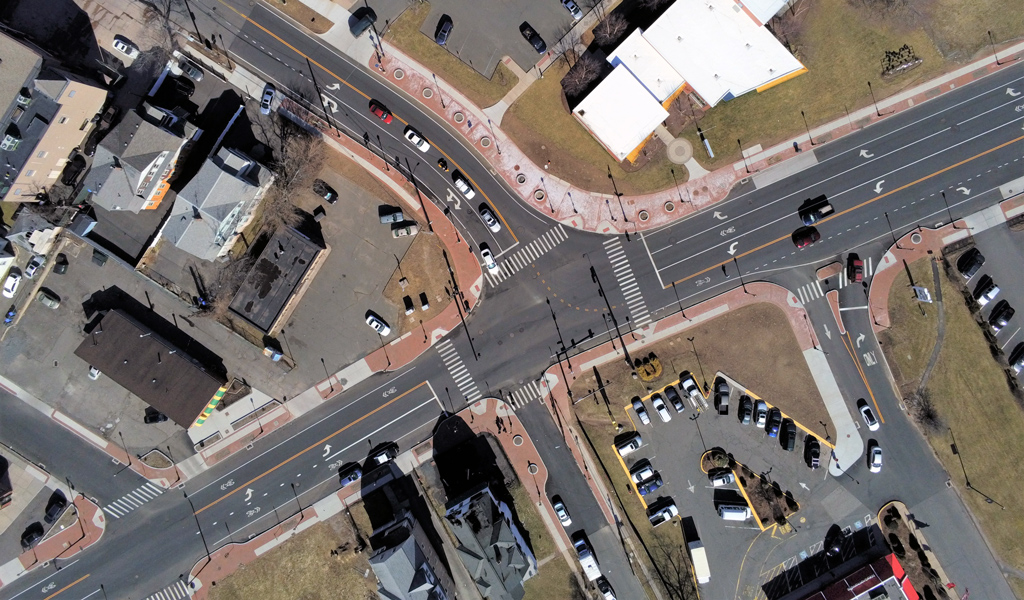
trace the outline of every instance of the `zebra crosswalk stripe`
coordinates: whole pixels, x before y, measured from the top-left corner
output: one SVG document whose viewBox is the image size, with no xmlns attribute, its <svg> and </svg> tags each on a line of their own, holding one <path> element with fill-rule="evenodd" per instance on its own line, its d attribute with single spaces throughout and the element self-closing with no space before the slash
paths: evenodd
<svg viewBox="0 0 1024 600">
<path fill-rule="evenodd" d="M 613 268 L 613 272 L 631 316 L 632 321 L 635 327 L 640 328 L 645 326 L 651 322 L 650 315 L 635 276 L 629 263 L 628 258 L 617 237 L 604 242 L 606 253 Z"/>
<path fill-rule="evenodd" d="M 441 358 L 460 392 L 469 403 L 478 400 L 482 395 L 474 381 L 470 372 L 450 340 L 444 340 L 435 345 Z"/>
<path fill-rule="evenodd" d="M 499 265 L 501 276 L 485 276 L 491 287 L 495 287 L 518 272 L 527 268 L 568 238 L 562 225 L 558 225 L 547 231 L 537 238 L 514 253 L 505 257 Z"/>
</svg>

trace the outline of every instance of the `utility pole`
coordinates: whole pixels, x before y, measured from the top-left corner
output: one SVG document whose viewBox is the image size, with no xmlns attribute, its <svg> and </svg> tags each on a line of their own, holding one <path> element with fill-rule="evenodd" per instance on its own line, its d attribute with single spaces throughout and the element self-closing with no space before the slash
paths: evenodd
<svg viewBox="0 0 1024 600">
<path fill-rule="evenodd" d="M 631 371 L 634 371 L 634 365 L 620 331 L 617 321 L 601 284 L 595 268 L 591 265 L 590 269 L 592 280 L 598 287 L 599 294 L 604 300 L 613 324 L 615 331 L 623 350 L 625 359 Z"/>
<path fill-rule="evenodd" d="M 340 132 L 331 119 L 324 99 L 324 95 L 320 89 L 316 79 L 314 71 L 311 62 L 307 56 L 306 60 L 310 75 L 312 81 L 323 110 L 327 124 L 336 131 L 336 134 L 340 136 Z"/>
</svg>

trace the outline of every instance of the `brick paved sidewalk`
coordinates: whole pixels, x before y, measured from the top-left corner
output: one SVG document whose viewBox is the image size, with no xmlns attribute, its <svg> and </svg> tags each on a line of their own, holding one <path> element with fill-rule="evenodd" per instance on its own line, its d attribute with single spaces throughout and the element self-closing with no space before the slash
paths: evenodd
<svg viewBox="0 0 1024 600">
<path fill-rule="evenodd" d="M 575 228 L 609 234 L 647 230 L 681 219 L 724 199 L 738 182 L 798 156 L 807 156 L 798 149 L 813 139 L 816 146 L 820 146 L 967 84 L 1015 64 L 1014 58 L 1024 53 L 1024 42 L 999 49 L 998 56 L 988 56 L 906 91 L 881 100 L 876 104 L 853 112 L 848 117 L 811 129 L 810 136 L 803 134 L 762 151 L 759 145 L 744 151 L 745 160 L 702 175 L 674 188 L 646 195 L 621 197 L 573 187 L 569 183 L 550 175 L 542 166 L 534 164 L 485 114 L 452 86 L 425 67 L 393 46 L 389 46 L 380 71 L 374 58 L 367 62 L 368 67 L 443 119 L 466 139 L 528 204 L 543 215 Z"/>
<path fill-rule="evenodd" d="M 74 521 L 59 531 L 51 531 L 49 535 L 30 550 L 21 554 L 18 558 L 0 566 L 0 588 L 5 587 L 17 579 L 35 569 L 49 567 L 52 562 L 69 559 L 98 542 L 105 531 L 105 517 L 100 507 L 84 496 L 79 494 L 65 510 L 77 515 Z"/>
</svg>

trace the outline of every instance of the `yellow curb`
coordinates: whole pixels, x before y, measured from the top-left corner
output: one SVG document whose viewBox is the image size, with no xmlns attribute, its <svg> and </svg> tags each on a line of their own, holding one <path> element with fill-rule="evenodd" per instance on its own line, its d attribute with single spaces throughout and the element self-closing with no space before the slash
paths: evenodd
<svg viewBox="0 0 1024 600">
<path fill-rule="evenodd" d="M 639 492 L 630 475 L 629 470 L 614 444 L 612 446 L 614 454 L 615 454 L 625 474 L 630 486 L 640 501 L 645 511 L 647 510 L 648 506 L 643 496 Z"/>
<path fill-rule="evenodd" d="M 762 532 L 767 529 L 761 524 L 761 520 L 747 494 L 744 486 L 739 483 L 740 479 L 734 468 L 732 472 L 736 480 L 737 486 L 740 490 L 748 505 L 757 525 Z M 741 464 L 737 462 L 737 466 Z"/>
</svg>

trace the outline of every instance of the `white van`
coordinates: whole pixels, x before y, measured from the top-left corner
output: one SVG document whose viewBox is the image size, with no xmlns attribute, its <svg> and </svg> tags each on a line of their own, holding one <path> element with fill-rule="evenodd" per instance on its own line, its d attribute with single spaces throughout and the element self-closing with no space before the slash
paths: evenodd
<svg viewBox="0 0 1024 600">
<path fill-rule="evenodd" d="M 745 521 L 751 517 L 751 512 L 749 506 L 731 505 L 721 505 L 718 509 L 719 516 L 724 520 L 731 521 Z"/>
</svg>

